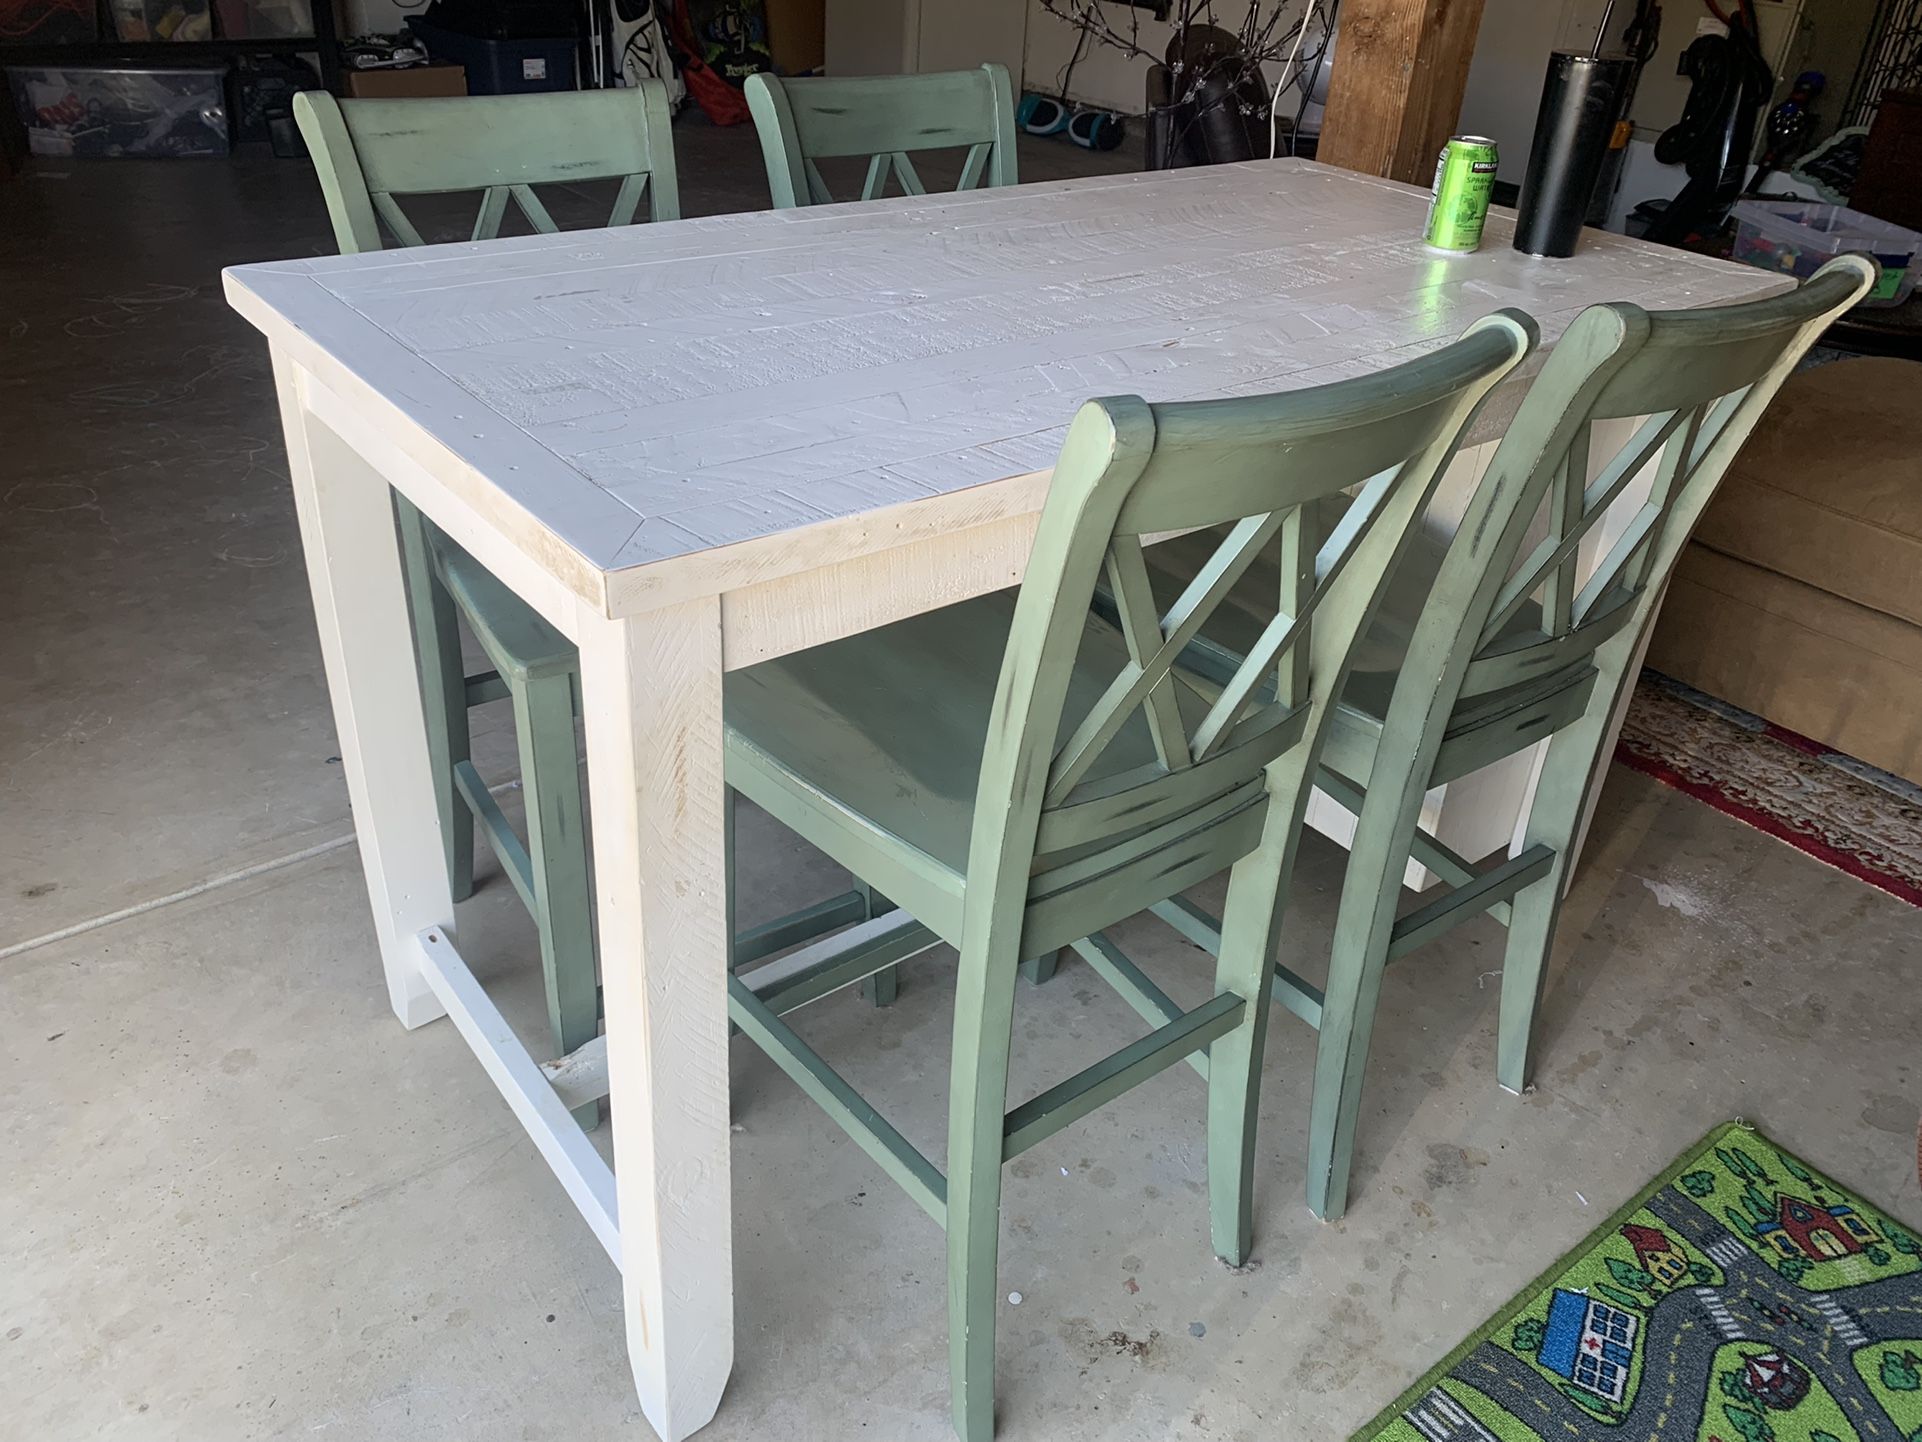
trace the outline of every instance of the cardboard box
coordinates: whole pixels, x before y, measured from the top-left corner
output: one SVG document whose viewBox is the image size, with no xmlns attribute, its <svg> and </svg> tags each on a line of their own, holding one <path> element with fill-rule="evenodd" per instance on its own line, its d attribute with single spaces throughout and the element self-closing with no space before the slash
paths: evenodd
<svg viewBox="0 0 1922 1442">
<path fill-rule="evenodd" d="M 765 0 L 769 43 L 777 68 L 784 74 L 802 74 L 821 68 L 825 61 L 825 0 Z"/>
<path fill-rule="evenodd" d="M 431 64 L 422 66 L 394 69 L 349 70 L 345 72 L 346 95 L 353 98 L 404 98 L 459 97 L 467 95 L 466 73 L 462 66 L 451 64 Z"/>
</svg>

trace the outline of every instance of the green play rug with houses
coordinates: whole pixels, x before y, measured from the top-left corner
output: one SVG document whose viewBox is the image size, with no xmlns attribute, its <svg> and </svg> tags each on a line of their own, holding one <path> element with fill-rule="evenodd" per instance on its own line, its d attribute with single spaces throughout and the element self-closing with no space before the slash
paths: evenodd
<svg viewBox="0 0 1922 1442">
<path fill-rule="evenodd" d="M 1720 1128 L 1618 1212 L 1354 1437 L 1359 1442 L 1922 1442 L 1922 1243 L 1913 1232 L 1739 1123 Z"/>
</svg>

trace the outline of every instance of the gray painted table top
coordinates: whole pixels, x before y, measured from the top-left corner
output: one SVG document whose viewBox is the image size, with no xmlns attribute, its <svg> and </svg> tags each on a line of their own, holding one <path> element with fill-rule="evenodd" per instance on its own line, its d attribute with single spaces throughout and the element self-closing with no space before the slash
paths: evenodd
<svg viewBox="0 0 1922 1442">
<path fill-rule="evenodd" d="M 1535 260 L 1513 252 L 1509 214 L 1495 212 L 1481 252 L 1447 257 L 1420 244 L 1428 197 L 1419 190 L 1300 161 L 1269 162 L 1097 179 L 243 267 L 228 272 L 229 296 L 271 338 L 299 331 L 487 479 L 592 568 L 613 573 L 1046 469 L 1078 404 L 1090 396 L 1131 392 L 1158 401 L 1295 388 L 1379 369 L 1448 340 L 1490 309 L 1514 305 L 1535 314 L 1550 345 L 1584 305 L 1623 298 L 1654 308 L 1726 303 L 1780 287 L 1769 274 L 1592 231 L 1573 260 Z"/>
</svg>

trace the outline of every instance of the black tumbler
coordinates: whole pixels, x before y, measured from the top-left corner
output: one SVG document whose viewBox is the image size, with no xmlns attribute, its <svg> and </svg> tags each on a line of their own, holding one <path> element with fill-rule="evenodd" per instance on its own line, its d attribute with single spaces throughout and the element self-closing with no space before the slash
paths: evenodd
<svg viewBox="0 0 1922 1442">
<path fill-rule="evenodd" d="M 1514 249 L 1535 256 L 1566 257 L 1573 255 L 1602 170 L 1634 63 L 1626 57 L 1557 52 L 1551 58 L 1519 203 Z"/>
</svg>

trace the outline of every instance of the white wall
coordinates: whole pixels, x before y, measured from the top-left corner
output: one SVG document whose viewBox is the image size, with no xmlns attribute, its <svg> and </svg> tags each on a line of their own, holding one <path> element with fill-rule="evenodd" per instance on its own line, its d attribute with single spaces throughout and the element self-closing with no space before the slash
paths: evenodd
<svg viewBox="0 0 1922 1442">
<path fill-rule="evenodd" d="M 1592 42 L 1607 0 L 1486 0 L 1484 16 L 1466 87 L 1459 132 L 1494 138 L 1500 150 L 1500 179 L 1519 184 L 1525 172 L 1549 57 L 1554 50 Z M 1677 12 L 1685 6 L 1671 2 L 1666 8 Z M 1632 6 L 1617 5 L 1618 13 Z"/>
<path fill-rule="evenodd" d="M 1128 57 L 1090 38 L 1068 84 L 1071 99 L 1096 107 L 1134 114 L 1144 109 L 1147 61 Z M 1045 9 L 1039 0 L 1030 0 L 1024 73 L 1024 89 L 1052 95 L 1058 92 L 1060 75 L 1074 51 L 1078 29 Z M 1151 12 L 1111 3 L 1105 8 L 1111 27 L 1125 34 L 1137 22 L 1141 46 L 1158 58 L 1166 48 L 1171 27 L 1154 19 Z M 1245 19 L 1246 9 L 1228 0 L 1217 9 L 1222 27 L 1233 30 Z M 1307 0 L 1280 0 L 1286 13 L 1303 10 Z M 1280 77 L 1277 70 L 1268 75 L 1270 84 Z M 1282 26 L 1294 23 L 1292 12 Z M 1253 0 L 1266 5 L 1273 0 Z"/>
</svg>

